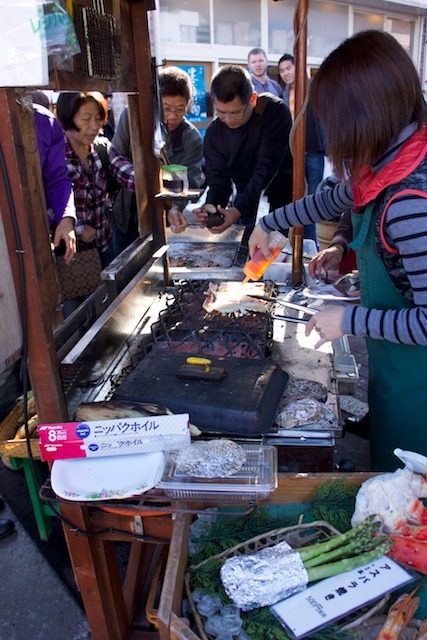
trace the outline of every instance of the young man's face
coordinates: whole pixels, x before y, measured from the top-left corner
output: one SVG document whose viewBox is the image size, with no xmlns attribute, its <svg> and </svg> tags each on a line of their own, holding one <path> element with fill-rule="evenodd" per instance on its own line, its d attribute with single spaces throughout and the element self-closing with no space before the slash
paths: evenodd
<svg viewBox="0 0 427 640">
<path fill-rule="evenodd" d="M 237 129 L 247 122 L 250 118 L 257 101 L 257 95 L 254 91 L 247 104 L 243 103 L 239 97 L 235 97 L 232 101 L 225 103 L 219 101 L 213 96 L 213 104 L 217 117 L 231 129 Z"/>
<path fill-rule="evenodd" d="M 278 67 L 279 74 L 283 82 L 287 85 L 293 85 L 295 81 L 295 66 L 291 60 L 285 60 L 280 63 Z"/>
<path fill-rule="evenodd" d="M 258 78 L 262 78 L 266 74 L 268 63 L 266 57 L 261 53 L 257 53 L 259 54 L 254 54 L 250 55 L 248 61 L 248 65 L 254 77 Z"/>
<path fill-rule="evenodd" d="M 167 125 L 169 131 L 172 131 L 176 129 L 182 121 L 188 109 L 188 101 L 182 96 L 177 95 L 175 96 L 162 96 L 163 111 L 164 115 L 164 120 Z"/>
</svg>

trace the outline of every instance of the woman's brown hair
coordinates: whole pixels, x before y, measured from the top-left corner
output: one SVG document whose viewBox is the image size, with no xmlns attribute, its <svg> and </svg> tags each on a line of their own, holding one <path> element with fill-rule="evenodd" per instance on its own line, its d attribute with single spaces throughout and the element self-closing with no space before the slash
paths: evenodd
<svg viewBox="0 0 427 640">
<path fill-rule="evenodd" d="M 104 125 L 108 115 L 108 108 L 107 103 L 102 93 L 96 91 L 92 92 L 60 92 L 56 105 L 56 112 L 58 120 L 65 131 L 72 130 L 79 131 L 78 127 L 74 124 L 74 118 L 81 106 L 89 102 L 93 102 L 98 105 L 99 114 Z"/>
<path fill-rule="evenodd" d="M 338 177 L 349 175 L 356 176 L 364 165 L 372 166 L 398 137 L 403 128 L 415 120 L 420 127 L 426 120 L 426 108 L 418 75 L 412 60 L 395 38 L 384 32 L 369 30 L 357 34 L 346 40 L 325 59 L 312 81 L 310 89 L 310 104 L 325 128 L 329 153 Z"/>
</svg>

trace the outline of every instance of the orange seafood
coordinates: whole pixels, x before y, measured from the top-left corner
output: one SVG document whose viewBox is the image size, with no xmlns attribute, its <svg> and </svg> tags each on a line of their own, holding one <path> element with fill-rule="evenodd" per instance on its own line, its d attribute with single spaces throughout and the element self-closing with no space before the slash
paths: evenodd
<svg viewBox="0 0 427 640">
<path fill-rule="evenodd" d="M 409 594 L 405 594 L 398 598 L 390 609 L 386 620 L 376 639 L 377 640 L 397 640 L 401 632 L 413 617 L 417 609 L 419 602 L 419 598 L 414 596 L 416 589 Z"/>
</svg>

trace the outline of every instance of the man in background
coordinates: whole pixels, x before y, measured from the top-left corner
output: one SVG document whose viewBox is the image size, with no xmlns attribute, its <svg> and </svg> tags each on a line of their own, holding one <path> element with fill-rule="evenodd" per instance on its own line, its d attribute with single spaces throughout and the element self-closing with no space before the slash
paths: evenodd
<svg viewBox="0 0 427 640">
<path fill-rule="evenodd" d="M 168 134 L 168 139 L 165 151 L 169 164 L 177 164 L 186 166 L 188 170 L 189 188 L 200 188 L 203 150 L 203 140 L 200 133 L 185 117 L 191 106 L 192 96 L 191 80 L 187 73 L 178 67 L 166 67 L 159 72 L 159 82 L 164 118 Z M 114 250 L 116 256 L 138 237 L 138 224 L 135 191 L 135 178 L 132 157 L 128 112 L 127 107 L 121 114 L 109 151 L 110 171 L 119 184 L 123 187 L 112 209 Z M 175 201 L 167 205 L 167 217 L 172 231 L 178 233 L 185 230 L 187 222 L 182 212 L 183 203 Z"/>
<path fill-rule="evenodd" d="M 327 153 L 325 136 L 319 121 L 315 118 L 308 101 L 306 112 L 306 142 L 305 165 L 305 172 L 307 183 L 307 194 L 315 193 L 317 187 L 323 178 L 324 166 L 324 158 Z M 282 94 L 282 100 L 288 105 L 293 121 L 295 117 L 295 60 L 293 55 L 285 53 L 279 60 L 278 65 L 279 79 L 283 85 Z M 316 232 L 316 228 L 314 224 L 312 225 L 306 225 L 304 229 L 304 237 L 312 239 L 317 243 Z"/>
<path fill-rule="evenodd" d="M 226 65 L 217 71 L 211 81 L 211 94 L 216 117 L 205 132 L 204 151 L 206 180 L 209 187 L 206 202 L 215 205 L 224 217 L 224 223 L 209 230 L 213 233 L 221 233 L 233 224 L 254 225 L 261 195 L 265 192 L 271 211 L 292 201 L 292 158 L 289 147 L 289 134 L 292 122 L 288 107 L 278 98 L 270 94 L 256 95 L 249 73 L 237 65 Z M 195 209 L 195 213 L 201 226 L 205 226 L 206 213 L 201 209 Z M 236 194 L 232 206 L 227 208 L 234 184 Z"/>
<path fill-rule="evenodd" d="M 253 48 L 248 55 L 248 67 L 249 67 L 255 92 L 259 94 L 268 92 L 281 98 L 282 90 L 279 83 L 269 77 L 267 73 L 268 65 L 267 57 L 265 51 L 261 48 Z"/>
</svg>

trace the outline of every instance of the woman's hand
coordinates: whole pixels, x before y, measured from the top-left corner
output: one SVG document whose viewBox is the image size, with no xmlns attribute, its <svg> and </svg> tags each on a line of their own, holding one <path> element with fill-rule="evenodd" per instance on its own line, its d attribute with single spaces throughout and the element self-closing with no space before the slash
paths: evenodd
<svg viewBox="0 0 427 640">
<path fill-rule="evenodd" d="M 67 216 L 61 220 L 56 228 L 53 241 L 53 244 L 55 248 L 59 246 L 62 239 L 65 243 L 66 251 L 64 257 L 65 262 L 68 266 L 76 252 L 76 237 L 74 229 L 74 218 Z"/>
<path fill-rule="evenodd" d="M 178 207 L 174 205 L 168 212 L 167 216 L 170 227 L 170 230 L 174 233 L 180 233 L 184 231 L 188 227 L 188 223 L 185 217 L 182 212 Z"/>
<path fill-rule="evenodd" d="M 308 266 L 310 276 L 314 279 L 322 273 L 320 272 L 337 271 L 342 260 L 344 250 L 341 245 L 334 245 L 326 249 L 322 250 L 311 259 Z"/>
<path fill-rule="evenodd" d="M 268 246 L 269 240 L 269 234 L 263 230 L 259 224 L 257 224 L 252 232 L 248 242 L 249 250 L 250 257 L 252 257 L 257 249 L 260 248 L 262 252 L 267 259 L 271 257 L 271 253 Z"/>
<path fill-rule="evenodd" d="M 320 339 L 314 346 L 314 348 L 318 348 L 327 342 L 342 337 L 344 334 L 342 330 L 342 324 L 345 307 L 336 305 L 326 305 L 321 310 L 311 317 L 306 326 L 305 333 L 306 336 L 310 335 L 313 329 L 319 334 Z"/>
<path fill-rule="evenodd" d="M 80 236 L 81 240 L 86 243 L 90 243 L 95 239 L 96 235 L 96 231 L 97 230 L 92 227 L 87 225 L 88 226 L 85 226 L 83 231 L 81 235 Z"/>
</svg>

